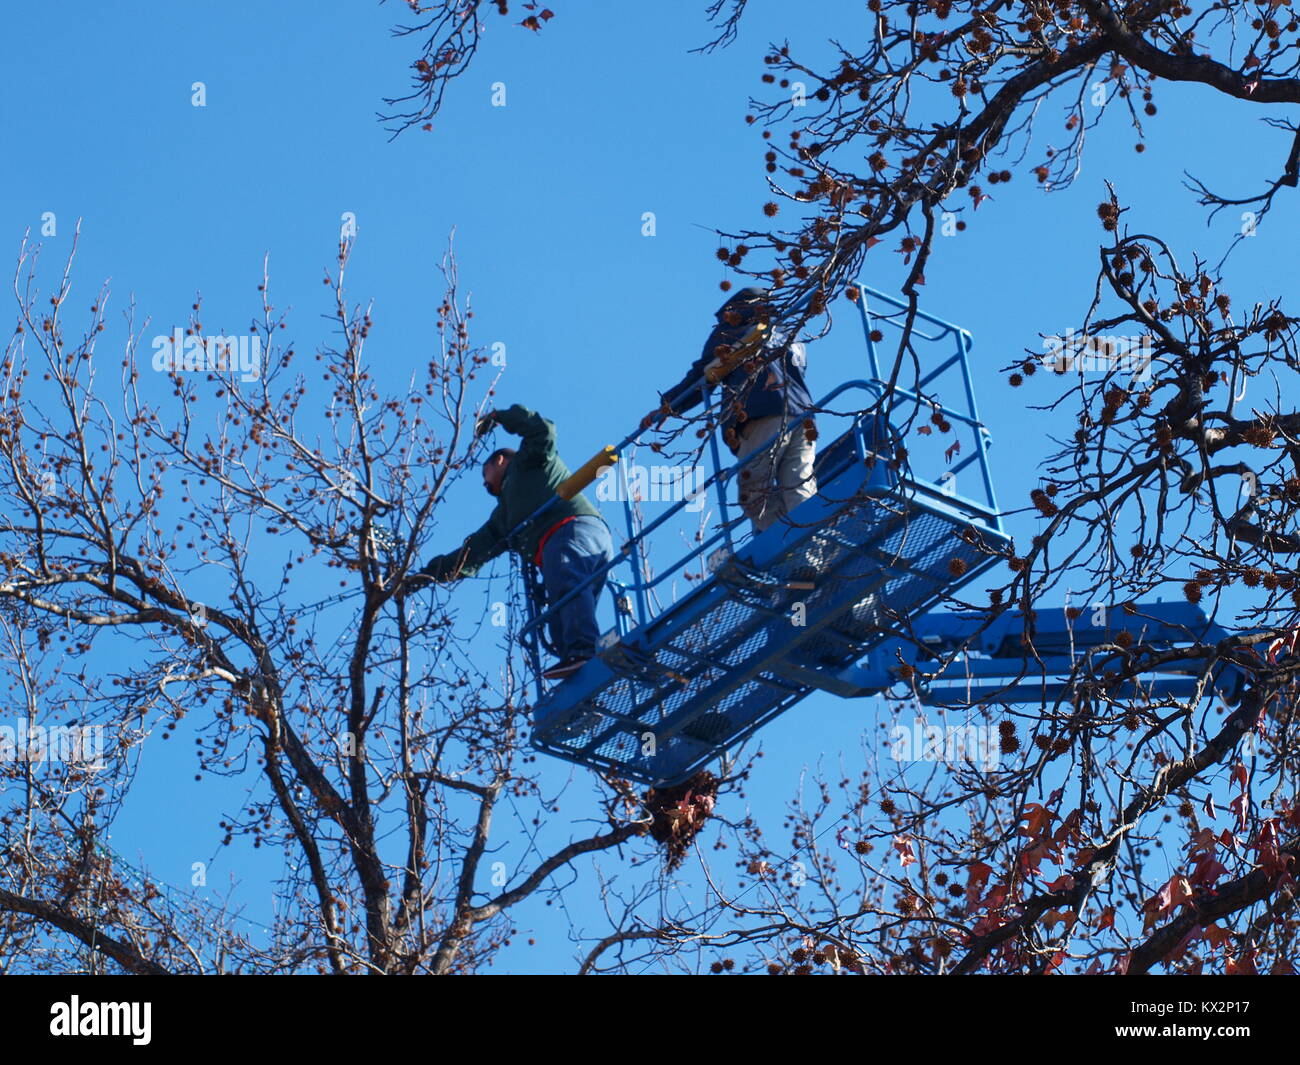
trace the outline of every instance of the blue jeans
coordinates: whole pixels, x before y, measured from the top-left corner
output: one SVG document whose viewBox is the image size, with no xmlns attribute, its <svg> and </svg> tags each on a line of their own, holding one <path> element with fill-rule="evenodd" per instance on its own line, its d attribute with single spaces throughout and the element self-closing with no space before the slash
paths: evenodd
<svg viewBox="0 0 1300 1065">
<path fill-rule="evenodd" d="M 579 589 L 548 619 L 551 639 L 561 659 L 590 658 L 595 655 L 599 631 L 596 619 L 596 607 L 605 583 L 604 573 L 594 577 L 614 556 L 609 530 L 601 518 L 583 515 L 577 517 L 554 531 L 547 540 L 542 553 L 542 570 L 548 606 L 552 606 L 574 589 Z"/>
</svg>

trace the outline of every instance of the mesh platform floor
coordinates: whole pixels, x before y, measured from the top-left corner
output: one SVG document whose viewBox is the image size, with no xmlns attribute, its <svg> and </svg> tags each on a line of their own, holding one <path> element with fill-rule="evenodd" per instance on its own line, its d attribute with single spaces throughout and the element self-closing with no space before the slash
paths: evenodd
<svg viewBox="0 0 1300 1065">
<path fill-rule="evenodd" d="M 733 559 L 689 595 L 600 657 L 607 668 L 578 691 L 566 691 L 575 681 L 552 690 L 537 708 L 533 746 L 565 759 L 658 786 L 681 780 L 816 689 L 809 672 L 833 674 L 852 664 L 897 629 L 901 619 L 918 615 L 997 560 L 961 534 L 972 525 L 955 499 L 932 504 L 921 494 L 897 485 L 882 494 L 843 503 L 826 519 L 802 534 L 759 570 Z M 1001 547 L 1000 536 L 981 526 L 983 542 Z M 790 585 L 815 574 L 812 589 Z"/>
</svg>

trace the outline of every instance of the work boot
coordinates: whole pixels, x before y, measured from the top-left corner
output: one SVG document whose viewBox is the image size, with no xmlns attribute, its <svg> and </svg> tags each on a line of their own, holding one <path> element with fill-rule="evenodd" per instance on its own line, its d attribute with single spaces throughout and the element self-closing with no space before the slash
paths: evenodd
<svg viewBox="0 0 1300 1065">
<path fill-rule="evenodd" d="M 586 658 L 571 657 L 563 660 L 542 673 L 543 679 L 554 680 L 563 680 L 573 675 L 581 669 L 590 659 Z"/>
</svg>

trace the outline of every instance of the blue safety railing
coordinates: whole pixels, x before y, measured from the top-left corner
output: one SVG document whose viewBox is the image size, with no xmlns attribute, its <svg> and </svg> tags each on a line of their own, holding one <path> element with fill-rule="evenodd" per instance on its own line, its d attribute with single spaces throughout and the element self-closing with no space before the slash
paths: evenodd
<svg viewBox="0 0 1300 1065">
<path fill-rule="evenodd" d="M 989 435 L 978 414 L 969 365 L 972 338 L 968 330 L 919 310 L 913 318 L 912 338 L 934 345 L 952 344 L 951 354 L 941 355 L 913 389 L 887 383 L 873 331 L 880 326 L 898 327 L 897 318 L 908 311 L 908 305 L 878 290 L 860 285 L 857 307 L 863 327 L 871 376 L 842 382 L 814 404 L 817 415 L 836 417 L 832 404 L 847 393 L 860 392 L 864 400 L 856 409 L 837 415 L 848 418 L 871 410 L 888 417 L 893 409 L 909 403 L 967 428 L 974 446 L 961 460 L 947 468 L 943 479 L 911 478 L 916 490 L 940 500 L 959 498 L 993 533 L 1002 532 L 988 459 Z M 720 516 L 713 532 L 679 557 L 651 573 L 646 545 L 654 535 L 681 517 L 690 500 L 681 500 L 638 529 L 634 506 L 621 459 L 646 433 L 638 428 L 613 447 L 620 458 L 614 469 L 620 483 L 626 539 L 608 564 L 554 603 L 545 603 L 540 577 L 530 561 L 525 561 L 528 617 L 518 636 L 528 650 L 539 700 L 546 690 L 541 676 L 547 626 L 556 613 L 592 583 L 607 582 L 615 607 L 615 633 L 621 637 L 655 618 L 650 596 L 694 563 L 734 555 L 742 538 L 736 530 L 744 521 L 728 497 L 743 468 L 763 455 L 760 446 L 746 462 L 724 461 L 716 428 L 720 419 L 710 383 L 700 380 L 711 469 L 707 480 L 692 493 L 711 492 Z M 935 401 L 922 390 L 955 368 L 960 375 L 965 409 Z M 956 475 L 974 463 L 979 469 L 981 492 L 977 498 L 958 497 L 953 487 Z M 874 313 L 873 305 L 894 309 L 894 315 Z M 870 449 L 859 439 L 858 451 L 865 460 Z M 856 420 L 851 431 L 862 436 L 862 425 Z M 545 505 L 520 527 L 544 513 Z"/>
<path fill-rule="evenodd" d="M 960 423 L 972 431 L 973 449 L 965 458 L 945 470 L 945 483 L 953 483 L 957 475 L 972 464 L 978 465 L 984 500 L 990 513 L 996 514 L 998 509 L 988 456 L 992 438 L 980 418 L 971 374 L 969 357 L 973 346 L 972 336 L 967 330 L 917 309 L 913 318 L 911 337 L 937 345 L 949 340 L 953 347 L 952 353 L 918 376 L 915 389 L 901 386 L 896 382 L 888 390 L 895 401 L 890 407 L 897 407 L 898 401 L 909 402 Z M 858 305 L 866 343 L 873 386 L 884 396 L 889 378 L 882 369 L 878 349 L 880 342 L 872 337 L 878 325 L 896 325 L 896 319 L 910 315 L 909 305 L 889 295 L 864 287 Z M 923 391 L 954 369 L 959 375 L 964 409 L 938 402 Z M 873 303 L 893 309 L 893 313 L 877 314 L 872 310 Z M 917 321 L 933 327 L 933 333 L 916 326 Z"/>
<path fill-rule="evenodd" d="M 757 535 L 745 532 L 731 493 L 746 466 L 764 456 L 761 446 L 745 462 L 723 459 L 718 432 L 725 385 L 716 401 L 706 378 L 698 383 L 704 408 L 702 442 L 692 461 L 710 458 L 709 474 L 650 521 L 642 523 L 624 462 L 601 475 L 617 478 L 626 538 L 592 582 L 607 581 L 615 603 L 615 626 L 602 637 L 597 657 L 548 690 L 540 677 L 548 623 L 586 584 L 547 604 L 536 568 L 525 561 L 529 613 L 520 633 L 537 677 L 533 745 L 559 757 L 657 785 L 679 780 L 815 690 L 855 695 L 854 664 L 907 620 L 950 600 L 953 591 L 995 563 L 1007 548 L 988 466 L 988 435 L 975 405 L 969 365 L 970 334 L 925 312 L 914 315 L 908 349 L 918 368 L 909 378 L 883 371 L 874 333 L 897 327 L 907 305 L 866 287 L 858 304 L 868 350 L 867 375 L 842 382 L 823 396 L 813 409 L 821 439 L 827 423 L 846 418 L 847 428 L 818 449 L 815 492 L 778 524 Z M 708 496 L 717 510 L 717 521 L 698 524 L 685 551 L 669 555 L 662 546 L 681 527 L 686 509 Z M 974 466 L 979 470 L 974 499 L 958 493 L 955 475 Z M 625 459 L 644 434 L 639 428 L 611 450 Z M 681 578 L 690 578 L 684 596 L 676 595 Z"/>
</svg>

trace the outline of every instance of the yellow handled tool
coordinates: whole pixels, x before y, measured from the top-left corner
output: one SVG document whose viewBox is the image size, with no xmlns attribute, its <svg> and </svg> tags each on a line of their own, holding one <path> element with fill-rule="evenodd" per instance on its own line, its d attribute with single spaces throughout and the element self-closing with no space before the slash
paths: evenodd
<svg viewBox="0 0 1300 1065">
<path fill-rule="evenodd" d="M 556 495 L 567 500 L 572 499 L 595 480 L 601 470 L 614 464 L 618 458 L 615 448 L 607 444 L 603 449 L 576 470 L 556 488 Z"/>
</svg>

